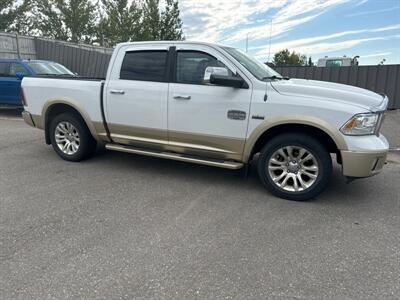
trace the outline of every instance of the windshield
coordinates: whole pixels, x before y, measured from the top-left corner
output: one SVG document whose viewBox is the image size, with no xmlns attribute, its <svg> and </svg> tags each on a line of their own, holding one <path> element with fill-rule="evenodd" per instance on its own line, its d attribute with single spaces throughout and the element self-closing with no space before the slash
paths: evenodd
<svg viewBox="0 0 400 300">
<path fill-rule="evenodd" d="M 237 49 L 229 47 L 223 47 L 224 51 L 225 50 L 239 62 L 243 66 L 252 74 L 259 80 L 265 80 L 273 77 L 282 78 L 282 76 L 271 68 L 255 58 Z"/>
<path fill-rule="evenodd" d="M 73 73 L 65 67 L 60 64 L 53 62 L 31 62 L 27 64 L 29 65 L 29 67 L 38 75 L 66 75 L 75 76 L 75 74 Z"/>
</svg>

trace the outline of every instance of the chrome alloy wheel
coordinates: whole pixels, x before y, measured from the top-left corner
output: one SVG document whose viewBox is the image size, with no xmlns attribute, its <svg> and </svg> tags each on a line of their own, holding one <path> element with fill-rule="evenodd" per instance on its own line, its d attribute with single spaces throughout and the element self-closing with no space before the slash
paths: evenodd
<svg viewBox="0 0 400 300">
<path fill-rule="evenodd" d="M 65 154 L 69 155 L 73 155 L 78 151 L 80 144 L 80 139 L 79 134 L 77 130 L 71 123 L 64 121 L 58 124 L 55 130 L 55 138 L 58 148 Z"/>
<path fill-rule="evenodd" d="M 270 176 L 272 180 L 277 186 L 286 191 L 293 192 L 298 192 L 306 190 L 314 184 L 318 176 L 319 170 L 318 162 L 311 152 L 299 146 L 286 146 L 275 151 L 269 160 L 267 167 Z"/>
</svg>

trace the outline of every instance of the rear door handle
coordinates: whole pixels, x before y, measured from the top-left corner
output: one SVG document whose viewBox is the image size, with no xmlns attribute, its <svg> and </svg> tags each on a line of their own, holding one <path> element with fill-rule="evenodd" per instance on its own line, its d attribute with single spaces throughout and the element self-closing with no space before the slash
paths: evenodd
<svg viewBox="0 0 400 300">
<path fill-rule="evenodd" d="M 191 96 L 189 95 L 175 95 L 173 98 L 177 100 L 190 100 L 191 98 Z"/>
<path fill-rule="evenodd" d="M 121 94 L 121 95 L 125 94 L 125 91 L 123 90 L 110 90 L 110 93 L 113 94 Z"/>
</svg>

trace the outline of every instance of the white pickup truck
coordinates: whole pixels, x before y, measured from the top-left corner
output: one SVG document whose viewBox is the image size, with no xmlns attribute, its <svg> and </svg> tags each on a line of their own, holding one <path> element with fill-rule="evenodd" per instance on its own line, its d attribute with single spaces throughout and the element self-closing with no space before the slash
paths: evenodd
<svg viewBox="0 0 400 300">
<path fill-rule="evenodd" d="M 332 170 L 332 156 L 342 165 L 343 175 L 351 179 L 371 176 L 380 172 L 384 165 L 388 149 L 388 142 L 379 132 L 388 101 L 387 97 L 367 90 L 345 85 L 316 81 L 284 78 L 257 60 L 234 48 L 213 44 L 189 42 L 142 42 L 118 44 L 109 63 L 106 79 L 102 80 L 79 78 L 35 78 L 25 77 L 22 82 L 22 95 L 24 106 L 23 118 L 28 124 L 44 130 L 46 143 L 51 144 L 58 155 L 68 161 L 79 161 L 92 155 L 98 142 L 104 143 L 106 149 L 171 159 L 231 169 L 247 168 L 258 152 L 257 166 L 260 180 L 274 195 L 293 200 L 305 200 L 316 196 L 327 186 Z"/>
</svg>

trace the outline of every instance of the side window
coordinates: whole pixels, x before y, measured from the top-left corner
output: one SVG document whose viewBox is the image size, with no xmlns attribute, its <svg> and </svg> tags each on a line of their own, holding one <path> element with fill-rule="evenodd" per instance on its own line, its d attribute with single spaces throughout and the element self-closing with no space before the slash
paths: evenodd
<svg viewBox="0 0 400 300">
<path fill-rule="evenodd" d="M 8 63 L 1 63 L 0 61 L 0 76 L 9 76 L 9 70 L 10 64 Z"/>
<path fill-rule="evenodd" d="M 126 53 L 123 61 L 120 73 L 120 79 L 133 80 L 145 81 L 164 82 L 166 81 L 167 61 L 167 51 L 160 50 L 162 51 L 132 51 Z"/>
<path fill-rule="evenodd" d="M 24 74 L 25 76 L 26 74 L 27 73 L 25 69 L 21 64 L 16 63 L 12 63 L 11 62 L 10 67 L 9 75 L 14 76 L 19 72 Z"/>
<path fill-rule="evenodd" d="M 176 76 L 176 83 L 193 84 L 205 84 L 204 79 L 205 71 L 207 67 L 223 67 L 228 69 L 223 63 L 219 61 L 214 57 L 210 55 L 203 52 L 197 51 L 177 51 Z"/>
</svg>

